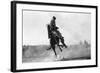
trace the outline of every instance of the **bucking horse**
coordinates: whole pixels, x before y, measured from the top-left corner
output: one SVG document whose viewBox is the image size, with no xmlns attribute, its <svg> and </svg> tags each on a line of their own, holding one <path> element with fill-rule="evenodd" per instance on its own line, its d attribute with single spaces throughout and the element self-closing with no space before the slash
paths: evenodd
<svg viewBox="0 0 100 73">
<path fill-rule="evenodd" d="M 53 30 L 50 28 L 52 28 L 48 23 L 47 27 L 48 33 L 48 37 L 50 40 L 50 48 L 47 50 L 52 49 L 53 49 L 54 52 L 57 58 L 57 54 L 55 48 L 57 45 L 62 53 L 62 49 L 63 47 L 67 48 L 66 44 L 64 42 L 64 36 L 63 38 L 61 34 L 58 30 L 58 28 L 55 29 L 57 30 Z M 61 41 L 62 45 L 59 44 Z"/>
</svg>

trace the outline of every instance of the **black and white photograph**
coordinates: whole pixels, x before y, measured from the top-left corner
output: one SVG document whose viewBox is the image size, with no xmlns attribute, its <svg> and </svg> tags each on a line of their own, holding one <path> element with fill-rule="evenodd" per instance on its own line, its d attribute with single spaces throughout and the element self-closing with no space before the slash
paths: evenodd
<svg viewBox="0 0 100 73">
<path fill-rule="evenodd" d="M 12 71 L 28 71 L 45 70 L 62 69 L 73 68 L 92 67 L 96 67 L 97 65 L 97 7 L 95 6 L 78 5 L 62 4 L 51 3 L 31 2 L 25 2 L 15 1 L 13 2 L 12 3 L 12 34 L 12 44 L 13 42 L 12 51 Z M 14 38 L 15 40 L 14 42 L 13 40 Z"/>
<path fill-rule="evenodd" d="M 92 14 L 83 12 L 84 13 L 76 12 L 66 12 L 42 11 L 23 10 L 23 37 L 22 54 L 22 61 L 23 63 L 34 62 L 46 62 L 53 61 L 51 62 L 58 61 L 63 61 L 74 60 L 78 60 L 91 59 L 91 15 Z"/>
</svg>

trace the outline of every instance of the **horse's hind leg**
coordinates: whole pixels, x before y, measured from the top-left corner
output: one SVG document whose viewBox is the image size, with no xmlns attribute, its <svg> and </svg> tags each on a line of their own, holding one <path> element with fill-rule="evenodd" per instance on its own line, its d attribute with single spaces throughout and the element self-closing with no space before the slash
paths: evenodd
<svg viewBox="0 0 100 73">
<path fill-rule="evenodd" d="M 52 46 L 52 48 L 57 58 L 57 54 L 55 50 L 55 46 Z"/>
</svg>

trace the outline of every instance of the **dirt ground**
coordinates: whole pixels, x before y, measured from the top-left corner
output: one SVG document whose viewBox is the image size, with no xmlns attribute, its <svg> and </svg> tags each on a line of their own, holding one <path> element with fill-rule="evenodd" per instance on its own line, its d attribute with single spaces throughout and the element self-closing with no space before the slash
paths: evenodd
<svg viewBox="0 0 100 73">
<path fill-rule="evenodd" d="M 62 50 L 62 53 L 58 47 L 56 47 L 57 57 L 55 55 L 53 50 L 52 49 L 48 50 L 47 50 L 49 47 L 49 45 L 44 45 L 30 46 L 24 46 L 23 48 L 22 61 L 23 63 L 34 62 L 44 62 L 59 61 L 63 61 L 74 60 L 78 60 L 91 59 L 91 50 L 90 45 L 82 44 L 83 45 L 79 44 L 78 44 L 76 45 L 69 45 L 68 48 L 62 48 L 63 52 Z"/>
</svg>

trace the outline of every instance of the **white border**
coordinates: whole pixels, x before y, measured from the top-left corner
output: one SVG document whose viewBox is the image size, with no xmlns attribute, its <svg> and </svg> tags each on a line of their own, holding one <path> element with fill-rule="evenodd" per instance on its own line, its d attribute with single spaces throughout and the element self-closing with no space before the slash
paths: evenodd
<svg viewBox="0 0 100 73">
<path fill-rule="evenodd" d="M 16 49 L 17 57 L 16 55 L 17 61 L 16 60 L 17 64 L 17 70 L 26 69 L 32 69 L 45 68 L 60 67 L 65 67 L 78 66 L 91 65 L 95 65 L 96 63 L 95 64 L 96 58 L 96 50 L 95 46 L 96 47 L 95 43 L 96 43 L 94 38 L 96 38 L 95 35 L 96 30 L 95 32 L 96 27 L 95 24 L 96 24 L 96 20 L 94 19 L 96 19 L 95 14 L 96 16 L 95 11 L 96 13 L 95 9 L 91 8 L 83 8 L 73 7 L 69 7 L 65 6 L 67 7 L 52 6 L 36 5 L 21 4 L 17 4 L 17 25 L 16 23 L 17 27 L 17 42 L 16 46 L 17 45 Z M 45 10 L 64 11 L 79 12 L 87 12 L 91 13 L 91 60 L 87 60 L 73 61 L 53 62 L 48 62 L 42 63 L 44 62 L 38 63 L 40 62 L 34 63 L 23 63 L 22 65 L 22 9 L 26 9 L 37 10 Z"/>
</svg>

